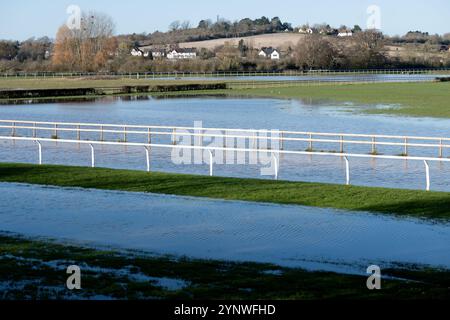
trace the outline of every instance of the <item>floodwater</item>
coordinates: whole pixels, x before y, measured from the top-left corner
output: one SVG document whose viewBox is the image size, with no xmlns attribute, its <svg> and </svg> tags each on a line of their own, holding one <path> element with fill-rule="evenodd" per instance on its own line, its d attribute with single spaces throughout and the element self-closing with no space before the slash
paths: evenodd
<svg viewBox="0 0 450 320">
<path fill-rule="evenodd" d="M 204 127 L 255 129 L 266 129 L 323 132 L 424 136 L 450 137 L 450 119 L 415 118 L 354 113 L 355 107 L 363 109 L 369 106 L 335 103 L 330 101 L 232 98 L 220 97 L 190 97 L 163 99 L 143 96 L 139 97 L 110 97 L 88 101 L 11 105 L 0 105 L 0 119 L 124 124 L 182 126 L 193 127 L 195 121 L 201 121 Z M 419 162 L 392 160 L 350 159 L 351 180 L 354 185 L 424 189 L 426 184 L 424 163 Z M 297 156 L 290 155 L 280 158 L 279 179 L 334 183 L 345 183 L 345 162 L 341 157 Z M 109 147 L 103 146 L 96 149 L 96 166 L 142 170 L 146 168 L 145 149 L 129 147 Z M 90 166 L 90 147 L 85 145 L 67 145 L 56 142 L 43 143 L 43 163 Z M 171 150 L 153 149 L 151 157 L 152 170 L 181 173 L 209 174 L 209 165 L 175 164 L 171 159 Z M 36 163 L 38 154 L 36 144 L 29 142 L 0 141 L 0 158 L 2 162 L 17 162 Z M 214 175 L 237 177 L 273 178 L 269 176 L 261 176 L 261 168 L 268 165 L 267 161 L 258 165 L 240 164 L 214 165 Z M 431 165 L 431 189 L 441 191 L 450 191 L 450 163 L 435 162 Z M 410 148 L 411 155 L 438 156 L 438 149 L 418 150 Z M 403 153 L 403 148 L 379 147 L 380 153 L 397 155 Z M 358 146 L 346 152 L 370 153 L 371 146 Z M 296 145 L 288 143 L 284 146 L 289 149 L 305 151 L 307 143 Z M 330 150 L 338 146 L 320 145 L 321 150 Z M 10 135 L 10 129 L 0 130 L 0 135 Z M 116 142 L 122 136 L 106 137 Z M 98 139 L 97 136 L 84 136 L 83 139 Z M 378 105 L 378 108 L 390 108 L 395 106 Z M 153 143 L 168 143 L 154 138 Z M 16 132 L 20 135 L 30 135 L 30 132 Z M 444 157 L 450 156 L 450 150 L 445 150 Z M 49 137 L 52 133 L 48 132 L 44 136 Z M 136 138 L 129 136 L 130 141 Z M 65 138 L 61 132 L 60 138 Z"/>
<path fill-rule="evenodd" d="M 22 234 L 27 236 L 48 238 L 93 246 L 138 250 L 153 254 L 167 254 L 200 258 L 239 261 L 265 262 L 292 267 L 353 273 L 364 273 L 369 265 L 375 264 L 385 267 L 397 264 L 417 264 L 450 269 L 450 224 L 432 223 L 414 219 L 400 219 L 363 213 L 350 213 L 346 211 L 295 206 L 212 200 L 186 197 L 70 188 L 62 188 L 0 183 L 0 231 Z"/>
</svg>

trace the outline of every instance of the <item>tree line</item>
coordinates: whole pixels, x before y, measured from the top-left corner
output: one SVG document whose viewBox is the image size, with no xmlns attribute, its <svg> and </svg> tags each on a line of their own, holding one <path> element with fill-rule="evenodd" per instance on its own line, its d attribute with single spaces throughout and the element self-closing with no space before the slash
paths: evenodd
<svg viewBox="0 0 450 320">
<path fill-rule="evenodd" d="M 31 71 L 64 71 L 147 72 L 172 72 L 259 71 L 303 70 L 316 69 L 354 69 L 418 67 L 435 67 L 450 66 L 450 57 L 445 55 L 433 57 L 426 55 L 422 57 L 416 55 L 404 58 L 391 57 L 386 54 L 386 46 L 407 43 L 414 45 L 445 44 L 450 38 L 449 34 L 442 36 L 434 36 L 417 31 L 409 33 L 403 37 L 388 37 L 375 30 L 362 30 L 355 25 L 355 33 L 353 37 L 345 39 L 319 34 L 306 35 L 298 44 L 292 44 L 282 48 L 282 59 L 276 62 L 258 57 L 259 48 L 253 48 L 251 43 L 241 40 L 238 46 L 233 46 L 226 43 L 212 50 L 198 49 L 198 59 L 185 61 L 169 61 L 162 59 L 148 59 L 130 56 L 130 51 L 135 45 L 146 43 L 167 45 L 189 40 L 204 40 L 220 37 L 242 37 L 250 35 L 289 31 L 293 30 L 291 24 L 283 21 L 279 17 L 270 18 L 262 17 L 254 20 L 247 18 L 235 22 L 219 19 L 214 23 L 210 20 L 201 20 L 196 27 L 192 27 L 188 21 L 174 21 L 167 33 L 156 32 L 148 36 L 124 35 L 114 36 L 115 24 L 110 17 L 101 13 L 91 12 L 82 14 L 80 29 L 71 29 L 64 25 L 58 29 L 54 42 L 48 38 L 30 39 L 22 42 L 12 41 L 0 41 L 0 72 Z M 323 24 L 323 29 L 332 29 L 329 25 Z"/>
</svg>

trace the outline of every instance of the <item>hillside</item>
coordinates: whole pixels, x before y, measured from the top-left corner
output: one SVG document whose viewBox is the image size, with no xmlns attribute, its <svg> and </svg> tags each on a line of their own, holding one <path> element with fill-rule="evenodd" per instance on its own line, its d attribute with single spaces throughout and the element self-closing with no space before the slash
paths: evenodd
<svg viewBox="0 0 450 320">
<path fill-rule="evenodd" d="M 226 43 L 237 46 L 241 39 L 245 41 L 247 45 L 252 46 L 255 48 L 267 47 L 286 48 L 290 46 L 293 47 L 301 40 L 304 39 L 305 35 L 296 33 L 274 33 L 272 34 L 266 34 L 246 37 L 236 38 L 230 38 L 209 40 L 205 41 L 193 42 L 185 42 L 179 44 L 181 48 L 189 48 L 194 47 L 199 49 L 203 48 L 211 50 L 218 46 L 224 45 Z"/>
</svg>

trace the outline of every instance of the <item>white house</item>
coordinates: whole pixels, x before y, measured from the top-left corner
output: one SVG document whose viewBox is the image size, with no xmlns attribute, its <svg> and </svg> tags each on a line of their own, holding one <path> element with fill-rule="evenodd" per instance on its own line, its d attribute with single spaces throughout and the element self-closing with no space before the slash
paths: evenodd
<svg viewBox="0 0 450 320">
<path fill-rule="evenodd" d="M 300 28 L 298 32 L 302 34 L 313 34 L 314 32 L 315 31 L 311 28 Z"/>
<path fill-rule="evenodd" d="M 131 50 L 131 55 L 137 57 L 148 57 L 150 56 L 150 52 L 145 50 L 143 50 L 137 47 L 136 47 Z"/>
<path fill-rule="evenodd" d="M 338 37 L 351 37 L 353 36 L 353 32 L 350 30 L 341 30 L 340 32 L 339 30 Z"/>
<path fill-rule="evenodd" d="M 163 58 L 166 57 L 166 50 L 162 49 L 160 50 L 152 50 L 151 53 L 153 58 L 155 59 L 159 58 Z"/>
<path fill-rule="evenodd" d="M 264 48 L 262 48 L 258 55 L 261 57 L 265 58 L 269 58 L 272 60 L 278 60 L 280 59 L 280 55 L 279 51 L 271 47 L 266 48 L 265 46 Z"/>
<path fill-rule="evenodd" d="M 179 48 L 178 49 L 174 49 L 168 52 L 166 56 L 167 56 L 167 58 L 171 60 L 178 59 L 193 59 L 197 57 L 196 49 L 194 48 L 182 48 L 184 49 Z"/>
</svg>

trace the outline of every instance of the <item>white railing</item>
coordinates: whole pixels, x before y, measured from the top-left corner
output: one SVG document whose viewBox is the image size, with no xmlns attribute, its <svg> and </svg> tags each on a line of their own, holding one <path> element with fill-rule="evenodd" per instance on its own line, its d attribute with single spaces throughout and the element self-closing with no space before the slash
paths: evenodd
<svg viewBox="0 0 450 320">
<path fill-rule="evenodd" d="M 430 175 L 429 162 L 450 162 L 450 159 L 444 158 L 423 157 L 401 156 L 376 155 L 366 154 L 339 153 L 302 151 L 276 150 L 244 148 L 210 147 L 179 145 L 155 144 L 124 142 L 94 141 L 58 139 L 57 143 L 80 144 L 89 145 L 91 150 L 91 167 L 95 167 L 95 145 L 141 147 L 145 149 L 147 170 L 149 173 L 151 169 L 150 162 L 150 153 L 152 148 L 175 149 L 206 150 L 209 154 L 210 176 L 213 176 L 213 170 L 214 160 L 213 151 L 242 152 L 256 152 L 272 154 L 272 160 L 274 160 L 275 168 L 274 173 L 275 179 L 278 179 L 278 175 L 280 168 L 280 155 L 303 155 L 327 157 L 335 157 L 344 158 L 346 163 L 346 185 L 350 185 L 350 165 L 349 158 L 362 158 L 400 160 L 419 161 L 423 162 L 425 166 L 426 190 L 430 192 L 431 186 L 431 180 Z M 56 139 L 0 136 L 0 140 L 13 141 L 22 141 L 35 142 L 38 146 L 38 153 L 39 165 L 43 165 L 43 142 L 55 142 Z"/>
<path fill-rule="evenodd" d="M 10 130 L 11 136 L 16 136 L 19 132 L 24 132 L 34 138 L 38 138 L 39 133 L 51 134 L 53 139 L 60 139 L 60 133 L 75 133 L 77 140 L 82 140 L 82 134 L 95 134 L 97 141 L 106 141 L 107 134 L 120 135 L 123 142 L 128 142 L 133 134 L 139 139 L 145 136 L 145 142 L 150 145 L 153 137 L 170 137 L 171 144 L 177 144 L 178 137 L 203 138 L 241 139 L 247 139 L 253 142 L 253 147 L 259 148 L 258 141 L 264 140 L 277 143 L 282 150 L 289 150 L 288 142 L 307 143 L 307 151 L 316 151 L 317 145 L 330 144 L 337 146 L 335 152 L 344 153 L 346 148 L 350 146 L 369 146 L 369 153 L 377 156 L 379 147 L 390 147 L 401 148 L 403 157 L 410 155 L 410 148 L 436 149 L 439 158 L 443 158 L 445 150 L 450 149 L 450 138 L 444 137 L 411 136 L 368 134 L 331 133 L 281 130 L 249 129 L 214 128 L 185 127 L 181 126 L 153 126 L 118 124 L 79 123 L 63 122 L 49 122 L 14 120 L 0 120 L 0 130 Z"/>
<path fill-rule="evenodd" d="M 441 73 L 445 74 L 450 72 L 450 68 L 426 68 L 422 69 L 376 69 L 354 70 L 320 70 L 290 71 L 252 71 L 202 72 L 147 72 L 140 73 L 132 72 L 42 72 L 6 72 L 0 73 L 0 78 L 64 78 L 87 77 L 112 76 L 114 77 L 140 79 L 165 78 L 194 78 L 217 77 L 246 77 L 269 76 L 315 76 L 326 75 L 330 76 L 337 75 L 351 75 L 355 74 L 372 75 L 401 75 L 408 74 L 412 75 L 419 74 L 432 74 Z"/>
</svg>

